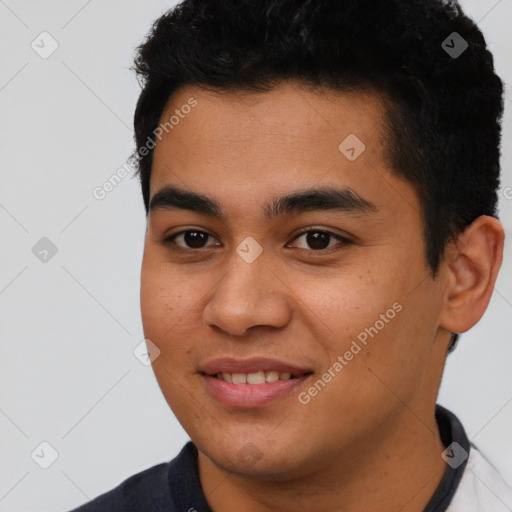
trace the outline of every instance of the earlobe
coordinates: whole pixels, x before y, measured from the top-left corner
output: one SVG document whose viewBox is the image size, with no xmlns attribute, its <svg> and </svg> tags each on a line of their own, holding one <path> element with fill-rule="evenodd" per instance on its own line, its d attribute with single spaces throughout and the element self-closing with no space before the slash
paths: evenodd
<svg viewBox="0 0 512 512">
<path fill-rule="evenodd" d="M 483 315 L 489 303 L 502 261 L 504 240 L 504 231 L 502 225 L 496 218 L 488 216 L 480 216 L 469 226 L 465 230 L 451 246 L 448 251 L 445 259 L 448 275 L 448 282 L 443 310 L 441 316 L 441 326 L 453 333 L 463 333 L 475 325 Z"/>
</svg>

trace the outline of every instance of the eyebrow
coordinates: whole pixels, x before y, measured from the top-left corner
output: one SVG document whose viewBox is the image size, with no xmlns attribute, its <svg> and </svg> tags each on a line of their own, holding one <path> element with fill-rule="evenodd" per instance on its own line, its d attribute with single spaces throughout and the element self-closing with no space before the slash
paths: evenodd
<svg viewBox="0 0 512 512">
<path fill-rule="evenodd" d="M 322 211 L 335 210 L 350 213 L 369 213 L 378 211 L 376 205 L 365 199 L 350 188 L 344 188 L 323 187 L 295 191 L 290 194 L 274 198 L 263 207 L 264 215 L 269 219 L 312 211 Z M 225 216 L 219 203 L 214 199 L 202 194 L 185 190 L 175 186 L 167 185 L 157 192 L 150 201 L 149 211 L 178 209 L 191 211 L 204 215 L 225 220 Z"/>
</svg>

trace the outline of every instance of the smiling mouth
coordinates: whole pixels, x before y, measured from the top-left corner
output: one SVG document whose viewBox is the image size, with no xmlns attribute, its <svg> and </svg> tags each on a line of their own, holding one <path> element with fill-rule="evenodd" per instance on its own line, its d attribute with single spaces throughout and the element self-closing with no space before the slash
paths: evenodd
<svg viewBox="0 0 512 512">
<path fill-rule="evenodd" d="M 239 373 L 219 372 L 210 376 L 229 383 L 237 384 L 256 385 L 275 382 L 281 380 L 288 380 L 295 379 L 309 375 L 313 372 L 308 372 L 303 374 L 297 375 L 287 372 L 281 372 L 273 370 L 266 371 L 262 370 L 262 371 L 247 373 Z"/>
<path fill-rule="evenodd" d="M 206 392 L 217 402 L 226 407 L 243 410 L 260 408 L 265 407 L 276 401 L 292 397 L 295 392 L 312 376 L 313 372 L 275 361 L 243 362 L 234 363 L 230 362 L 220 362 L 205 368 L 200 372 Z"/>
</svg>

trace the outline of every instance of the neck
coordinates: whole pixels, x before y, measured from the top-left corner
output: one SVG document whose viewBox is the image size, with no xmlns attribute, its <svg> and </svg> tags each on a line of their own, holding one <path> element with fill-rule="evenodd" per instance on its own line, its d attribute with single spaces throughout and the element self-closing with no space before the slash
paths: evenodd
<svg viewBox="0 0 512 512">
<path fill-rule="evenodd" d="M 443 448 L 433 410 L 422 414 L 405 407 L 398 417 L 379 426 L 371 440 L 365 439 L 359 444 L 355 443 L 349 448 L 344 448 L 331 455 L 330 460 L 324 460 L 319 468 L 305 475 L 287 480 L 280 474 L 278 480 L 270 475 L 264 478 L 232 473 L 217 466 L 200 451 L 198 461 L 200 479 L 204 493 L 213 511 L 218 512 L 233 512 L 241 510 L 248 512 L 301 512 L 305 510 L 312 512 L 359 512 L 376 509 L 382 512 L 422 512 L 441 480 L 446 466 L 441 456 Z"/>
</svg>

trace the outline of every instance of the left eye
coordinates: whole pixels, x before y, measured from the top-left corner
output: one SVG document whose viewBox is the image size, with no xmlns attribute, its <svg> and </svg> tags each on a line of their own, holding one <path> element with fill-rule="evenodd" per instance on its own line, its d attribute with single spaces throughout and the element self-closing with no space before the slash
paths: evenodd
<svg viewBox="0 0 512 512">
<path fill-rule="evenodd" d="M 350 242 L 349 240 L 341 236 L 328 231 L 318 230 L 309 230 L 298 235 L 294 240 L 297 240 L 305 236 L 305 243 L 310 247 L 298 247 L 306 250 L 310 249 L 315 251 L 324 250 L 333 246 L 328 243 L 334 239 L 341 243 L 342 245 Z"/>
<path fill-rule="evenodd" d="M 197 230 L 187 230 L 170 236 L 165 239 L 163 243 L 171 242 L 175 243 L 180 247 L 186 249 L 199 249 L 205 246 L 204 242 L 208 240 L 209 237 L 213 239 L 214 237 L 205 232 Z M 176 243 L 177 239 L 182 239 L 186 245 L 186 247 Z"/>
</svg>

